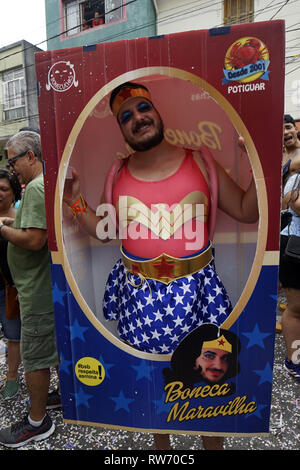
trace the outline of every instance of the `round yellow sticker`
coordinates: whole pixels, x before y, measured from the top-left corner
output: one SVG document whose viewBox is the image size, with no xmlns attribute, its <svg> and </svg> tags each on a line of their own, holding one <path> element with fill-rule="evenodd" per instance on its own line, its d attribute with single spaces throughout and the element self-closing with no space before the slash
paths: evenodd
<svg viewBox="0 0 300 470">
<path fill-rule="evenodd" d="M 103 366 L 97 359 L 90 357 L 84 357 L 77 361 L 75 368 L 75 372 L 78 379 L 79 380 L 86 385 L 91 386 L 95 386 L 101 384 L 105 377 L 105 370 Z"/>
</svg>

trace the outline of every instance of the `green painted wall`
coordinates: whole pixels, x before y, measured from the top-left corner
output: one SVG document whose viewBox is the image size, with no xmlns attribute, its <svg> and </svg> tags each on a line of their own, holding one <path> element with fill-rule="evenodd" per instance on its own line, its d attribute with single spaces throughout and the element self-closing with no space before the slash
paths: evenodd
<svg viewBox="0 0 300 470">
<path fill-rule="evenodd" d="M 67 37 L 62 33 L 65 29 L 65 24 L 63 18 L 63 0 L 45 0 L 45 6 L 47 29 L 47 49 L 52 50 L 94 44 L 100 42 L 110 42 L 125 39 L 130 39 L 156 35 L 156 14 L 154 5 L 152 0 L 135 0 L 130 3 L 129 0 L 124 1 L 126 12 L 124 21 L 94 29 L 92 28 L 86 31 Z"/>
</svg>

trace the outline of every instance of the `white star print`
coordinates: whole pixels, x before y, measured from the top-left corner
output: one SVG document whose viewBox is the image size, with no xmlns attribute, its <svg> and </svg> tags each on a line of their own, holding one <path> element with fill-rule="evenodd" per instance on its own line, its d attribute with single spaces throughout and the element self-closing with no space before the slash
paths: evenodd
<svg viewBox="0 0 300 470">
<path fill-rule="evenodd" d="M 180 303 L 183 304 L 182 298 L 183 300 L 184 296 L 180 296 L 179 293 L 180 292 L 177 292 L 175 297 L 174 298 L 174 299 L 177 305 L 178 304 Z"/>
<path fill-rule="evenodd" d="M 171 282 L 169 285 L 168 283 L 166 290 L 166 294 L 173 293 L 172 286 Z"/>
<path fill-rule="evenodd" d="M 176 317 L 178 318 L 174 319 L 174 323 L 175 327 L 177 326 L 181 326 L 183 321 L 183 319 L 178 316 Z"/>
<path fill-rule="evenodd" d="M 128 327 L 129 325 L 129 331 L 133 333 L 134 333 L 135 329 L 134 325 L 131 323 L 129 323 Z"/>
<path fill-rule="evenodd" d="M 209 321 L 212 323 L 216 323 L 217 319 L 217 316 L 212 314 L 211 314 L 209 318 Z"/>
<path fill-rule="evenodd" d="M 184 294 L 188 293 L 186 292 L 191 292 L 189 286 L 189 285 L 183 283 L 182 286 L 179 287 L 184 291 Z"/>
<path fill-rule="evenodd" d="M 187 324 L 185 325 L 181 328 L 181 330 L 183 333 L 187 333 L 190 329 L 190 325 L 189 327 Z"/>
<path fill-rule="evenodd" d="M 166 308 L 165 306 L 166 315 L 170 315 L 173 316 L 173 311 L 175 307 L 172 307 L 169 305 L 168 304 Z"/>
<path fill-rule="evenodd" d="M 215 272 L 205 267 L 199 274 L 190 275 L 184 278 L 165 285 L 153 280 L 149 280 L 150 288 L 148 283 L 142 283 L 139 287 L 133 288 L 126 280 L 124 266 L 120 264 L 119 268 L 115 267 L 106 287 L 105 299 L 103 302 L 104 316 L 112 320 L 119 320 L 119 331 L 122 338 L 137 348 L 154 354 L 165 353 L 171 353 L 180 341 L 196 326 L 209 322 L 216 324 L 220 324 L 226 316 L 230 302 Z"/>
<path fill-rule="evenodd" d="M 215 309 L 219 311 L 219 315 L 224 314 L 226 314 L 226 308 L 220 305 L 221 306 Z"/>
<path fill-rule="evenodd" d="M 149 316 L 147 315 L 144 320 L 145 325 L 147 325 L 151 326 L 151 324 L 153 320 L 149 318 Z"/>
<path fill-rule="evenodd" d="M 149 340 L 151 338 L 144 333 L 142 333 L 142 341 L 145 342 L 149 343 Z"/>
<path fill-rule="evenodd" d="M 213 290 L 216 292 L 216 297 L 218 294 L 222 294 L 222 290 L 220 286 L 216 286 Z"/>
<path fill-rule="evenodd" d="M 176 334 L 170 338 L 172 343 L 174 343 L 176 340 L 177 342 L 179 338 Z"/>
<path fill-rule="evenodd" d="M 125 309 L 125 314 L 126 318 L 129 318 L 131 314 L 128 308 Z"/>
<path fill-rule="evenodd" d="M 192 306 L 189 304 L 188 304 L 182 308 L 186 311 L 186 315 L 187 314 L 192 311 Z"/>
<path fill-rule="evenodd" d="M 156 339 L 159 340 L 159 338 L 161 335 L 161 333 L 158 333 L 156 329 L 152 332 L 151 331 L 152 337 L 152 339 Z"/>
<path fill-rule="evenodd" d="M 196 321 L 197 320 L 197 316 L 196 311 L 192 316 L 191 318 L 192 322 Z"/>
<path fill-rule="evenodd" d="M 169 350 L 169 348 L 164 344 L 160 346 L 162 354 L 163 353 L 170 351 Z"/>
<path fill-rule="evenodd" d="M 210 293 L 207 298 L 208 303 L 214 303 L 215 296 L 214 298 Z"/>
<path fill-rule="evenodd" d="M 137 302 L 137 308 L 141 310 L 143 309 L 143 304 L 139 299 Z"/>
<path fill-rule="evenodd" d="M 149 304 L 153 306 L 154 300 L 151 295 L 150 293 L 149 297 L 145 297 L 146 303 L 146 305 L 150 305 Z"/>
<path fill-rule="evenodd" d="M 208 306 L 203 305 L 202 308 L 202 314 L 204 315 L 208 313 Z"/>
<path fill-rule="evenodd" d="M 124 325 L 122 328 L 122 334 L 125 335 L 129 332 L 128 331 Z"/>
<path fill-rule="evenodd" d="M 141 341 L 139 340 L 138 339 L 136 336 L 133 337 L 134 345 L 139 346 Z"/>
<path fill-rule="evenodd" d="M 157 297 L 159 301 L 162 301 L 163 295 L 159 290 L 157 293 Z"/>
<path fill-rule="evenodd" d="M 172 333 L 172 331 L 168 325 L 164 328 L 161 328 L 164 330 L 164 334 L 167 335 L 171 335 Z"/>
<path fill-rule="evenodd" d="M 153 312 L 153 313 L 155 316 L 155 321 L 159 321 L 158 320 L 162 321 L 163 315 L 163 313 L 162 315 L 158 309 L 157 312 Z"/>
</svg>

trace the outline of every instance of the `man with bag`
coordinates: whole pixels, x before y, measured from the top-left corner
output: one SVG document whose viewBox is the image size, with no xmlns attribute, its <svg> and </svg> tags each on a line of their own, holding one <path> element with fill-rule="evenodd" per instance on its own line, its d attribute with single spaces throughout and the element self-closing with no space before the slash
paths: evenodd
<svg viewBox="0 0 300 470">
<path fill-rule="evenodd" d="M 54 432 L 55 426 L 46 412 L 46 408 L 50 381 L 50 368 L 58 365 L 53 308 L 52 291 L 45 211 L 43 168 L 41 150 L 40 137 L 38 133 L 29 131 L 22 131 L 11 137 L 7 143 L 8 162 L 13 169 L 21 184 L 26 186 L 14 223 L 10 218 L 0 218 L 0 232 L 2 237 L 8 241 L 8 261 L 12 276 L 18 291 L 21 315 L 21 356 L 24 368 L 26 383 L 30 398 L 30 410 L 23 420 L 5 429 L 0 430 L 0 443 L 8 447 L 19 447 L 33 440 L 40 440 L 49 436 Z"/>
</svg>

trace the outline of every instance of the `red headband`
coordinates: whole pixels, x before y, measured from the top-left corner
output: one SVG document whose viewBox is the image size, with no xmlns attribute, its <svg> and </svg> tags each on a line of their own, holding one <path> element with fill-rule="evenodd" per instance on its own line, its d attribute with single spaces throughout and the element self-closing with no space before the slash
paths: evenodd
<svg viewBox="0 0 300 470">
<path fill-rule="evenodd" d="M 115 98 L 112 105 L 112 109 L 114 116 L 116 116 L 122 104 L 131 99 L 137 97 L 143 97 L 150 101 L 151 101 L 151 96 L 149 92 L 143 88 L 137 88 L 125 87 L 120 90 L 120 91 Z"/>
</svg>

